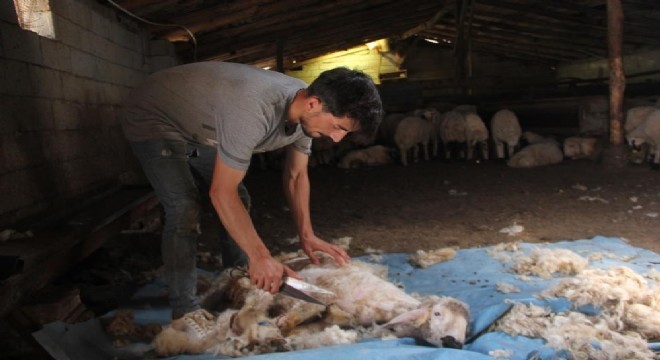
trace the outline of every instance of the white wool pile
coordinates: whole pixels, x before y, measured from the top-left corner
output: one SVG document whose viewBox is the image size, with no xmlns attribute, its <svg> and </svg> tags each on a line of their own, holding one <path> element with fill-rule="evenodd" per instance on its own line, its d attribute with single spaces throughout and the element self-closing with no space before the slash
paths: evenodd
<svg viewBox="0 0 660 360">
<path fill-rule="evenodd" d="M 622 303 L 641 301 L 648 293 L 647 281 L 628 267 L 620 266 L 605 270 L 601 269 L 586 269 L 581 272 L 574 278 L 561 280 L 549 289 L 540 294 L 544 297 L 555 297 L 560 296 L 568 299 L 577 306 L 590 304 L 612 310 L 621 306 Z"/>
<path fill-rule="evenodd" d="M 500 243 L 487 250 L 487 252 L 492 258 L 501 262 L 511 262 L 514 253 L 520 250 L 520 241 L 513 242 Z"/>
<path fill-rule="evenodd" d="M 332 243 L 339 246 L 343 249 L 347 251 L 349 250 L 351 241 L 352 241 L 352 237 L 345 236 L 347 237 L 343 237 L 335 239 L 332 240 Z"/>
<path fill-rule="evenodd" d="M 530 255 L 517 256 L 516 262 L 512 267 L 513 271 L 518 274 L 539 276 L 546 279 L 551 278 L 553 274 L 557 272 L 568 275 L 574 275 L 586 268 L 588 264 L 588 260 L 567 249 L 538 248 L 533 250 Z"/>
<path fill-rule="evenodd" d="M 450 260 L 454 258 L 456 254 L 456 248 L 452 247 L 447 247 L 434 250 L 427 251 L 421 250 L 417 250 L 416 253 L 409 256 L 409 260 L 412 265 L 418 266 L 422 268 L 426 268 L 432 265 L 445 261 Z"/>
<path fill-rule="evenodd" d="M 647 272 L 647 273 L 643 275 L 648 279 L 655 281 L 655 282 L 660 284 L 660 272 L 655 269 L 651 269 L 651 270 Z"/>
<path fill-rule="evenodd" d="M 649 287 L 645 278 L 624 265 L 606 270 L 600 269 L 586 269 L 574 278 L 561 281 L 554 286 L 539 295 L 546 297 L 565 297 L 577 306 L 590 304 L 601 308 L 612 327 L 622 330 L 634 330 L 646 338 L 654 339 L 660 337 L 660 290 L 657 286 Z"/>
<path fill-rule="evenodd" d="M 333 325 L 322 330 L 324 331 L 313 333 L 314 332 L 300 334 L 287 338 L 287 342 L 293 350 L 297 350 L 312 349 L 326 346 L 342 344 L 351 344 L 357 342 L 359 339 L 357 330 L 343 330 L 337 325 Z"/>
<path fill-rule="evenodd" d="M 502 293 L 519 293 L 520 289 L 516 286 L 510 283 L 498 282 L 496 285 L 496 290 Z"/>
<path fill-rule="evenodd" d="M 660 339 L 660 311 L 656 308 L 644 304 L 634 303 L 636 304 L 631 304 L 626 307 L 626 311 L 623 318 L 624 322 L 628 328 L 639 333 L 648 339 Z"/>
<path fill-rule="evenodd" d="M 366 247 L 364 250 L 365 253 L 370 254 L 382 254 L 385 252 L 381 249 L 378 249 L 370 247 Z"/>
<path fill-rule="evenodd" d="M 521 303 L 515 303 L 508 313 L 494 324 L 491 330 L 497 330 L 505 332 L 512 335 L 520 335 L 530 337 L 538 337 L 542 329 L 546 328 L 550 325 L 551 309 L 530 304 L 528 305 Z"/>
<path fill-rule="evenodd" d="M 509 358 L 513 355 L 513 351 L 509 350 L 502 349 L 498 349 L 496 350 L 492 350 L 487 354 L 495 358 Z"/>
<path fill-rule="evenodd" d="M 533 305 L 515 304 L 511 311 L 494 325 L 491 329 L 502 331 L 515 336 L 520 335 L 536 338 L 542 338 L 546 340 L 548 346 L 558 350 L 569 350 L 573 359 L 654 359 L 654 353 L 648 349 L 647 342 L 637 334 L 628 332 L 620 333 L 609 328 L 606 320 L 599 317 L 590 317 L 578 312 L 572 312 L 552 313 L 549 309 Z"/>
</svg>

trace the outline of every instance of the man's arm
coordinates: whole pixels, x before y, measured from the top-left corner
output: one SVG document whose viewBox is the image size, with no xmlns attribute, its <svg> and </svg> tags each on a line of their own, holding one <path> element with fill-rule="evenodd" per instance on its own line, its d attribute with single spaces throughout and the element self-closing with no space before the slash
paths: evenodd
<svg viewBox="0 0 660 360">
<path fill-rule="evenodd" d="M 289 205 L 296 230 L 300 238 L 302 248 L 314 263 L 318 264 L 320 260 L 312 253 L 315 251 L 322 251 L 332 256 L 339 265 L 347 263 L 350 259 L 347 253 L 340 247 L 326 242 L 317 237 L 313 232 L 309 209 L 310 187 L 309 179 L 307 170 L 308 160 L 308 155 L 297 150 L 292 146 L 288 146 L 283 174 L 283 181 L 285 194 Z"/>
<path fill-rule="evenodd" d="M 221 221 L 228 232 L 241 249 L 245 252 L 249 259 L 249 268 L 250 278 L 253 284 L 262 289 L 273 293 L 277 292 L 284 274 L 299 278 L 297 274 L 290 269 L 274 259 L 257 233 L 252 221 L 238 194 L 238 186 L 245 176 L 245 172 L 231 168 L 217 156 L 215 164 L 212 182 L 209 194 L 213 205 Z"/>
</svg>

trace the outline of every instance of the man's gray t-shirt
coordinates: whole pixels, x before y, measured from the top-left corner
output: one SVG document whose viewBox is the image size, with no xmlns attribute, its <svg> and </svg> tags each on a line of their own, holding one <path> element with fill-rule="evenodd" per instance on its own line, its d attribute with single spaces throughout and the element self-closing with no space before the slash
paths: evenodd
<svg viewBox="0 0 660 360">
<path fill-rule="evenodd" d="M 252 154 L 273 150 L 292 144 L 297 150 L 310 155 L 311 139 L 304 135 L 299 125 L 291 135 L 284 133 L 287 111 L 297 92 L 307 86 L 303 81 L 279 73 L 241 64 L 218 62 L 200 62 L 170 68 L 153 74 L 142 84 L 132 91 L 125 105 L 122 125 L 128 141 L 144 141 L 156 139 L 180 140 L 217 146 L 221 159 L 233 168 L 247 171 Z"/>
</svg>

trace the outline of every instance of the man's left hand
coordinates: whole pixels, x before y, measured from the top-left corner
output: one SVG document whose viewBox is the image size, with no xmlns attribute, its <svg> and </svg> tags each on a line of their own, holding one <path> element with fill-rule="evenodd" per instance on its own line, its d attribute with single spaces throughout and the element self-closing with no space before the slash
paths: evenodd
<svg viewBox="0 0 660 360">
<path fill-rule="evenodd" d="M 320 260 L 314 255 L 314 251 L 320 251 L 326 253 L 334 258 L 335 261 L 340 267 L 350 262 L 350 257 L 343 248 L 325 241 L 313 235 L 304 239 L 301 238 L 301 246 L 303 250 L 314 264 L 319 264 Z"/>
</svg>

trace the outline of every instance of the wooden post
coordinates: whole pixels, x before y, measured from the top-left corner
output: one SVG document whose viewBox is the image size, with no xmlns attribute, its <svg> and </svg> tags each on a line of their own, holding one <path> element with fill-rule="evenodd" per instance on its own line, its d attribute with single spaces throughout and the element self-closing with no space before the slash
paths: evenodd
<svg viewBox="0 0 660 360">
<path fill-rule="evenodd" d="M 466 59 L 467 51 L 465 22 L 467 7 L 467 0 L 457 0 L 456 3 L 457 14 L 456 19 L 456 36 L 454 44 L 455 76 L 458 83 L 465 83 L 466 75 Z M 460 95 L 466 95 L 466 87 L 461 87 Z"/>
<path fill-rule="evenodd" d="M 621 0 L 607 0 L 608 30 L 608 48 L 610 75 L 609 82 L 610 98 L 609 107 L 610 129 L 610 143 L 614 145 L 621 145 L 624 141 L 622 129 L 623 117 L 623 103 L 625 87 L 625 76 L 622 51 L 623 31 L 623 13 Z"/>
</svg>

